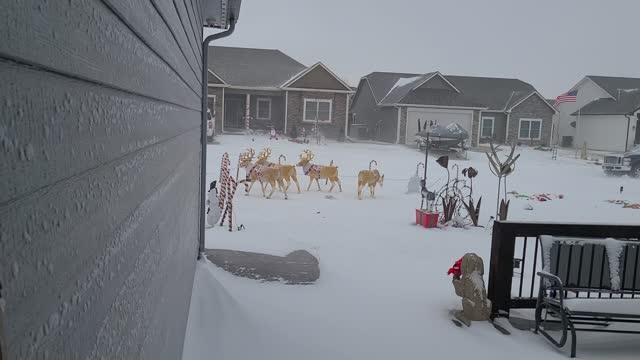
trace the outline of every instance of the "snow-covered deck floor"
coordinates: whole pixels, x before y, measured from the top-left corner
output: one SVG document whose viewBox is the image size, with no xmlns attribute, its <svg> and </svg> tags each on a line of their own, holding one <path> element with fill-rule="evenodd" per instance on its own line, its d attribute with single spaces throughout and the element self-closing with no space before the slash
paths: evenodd
<svg viewBox="0 0 640 360">
<path fill-rule="evenodd" d="M 540 336 L 510 328 L 512 336 L 502 335 L 487 323 L 474 323 L 471 328 L 457 328 L 449 320 L 448 309 L 461 307 L 445 271 L 466 252 L 476 252 L 485 259 L 485 272 L 489 267 L 490 231 L 480 228 L 466 230 L 453 228 L 427 230 L 413 225 L 414 209 L 419 203 L 417 194 L 405 195 L 407 180 L 424 156 L 404 146 L 332 143 L 325 146 L 312 145 L 316 163 L 327 164 L 332 160 L 339 166 L 344 192 L 332 194 L 336 199 L 325 199 L 326 192 L 304 191 L 309 180 L 298 171 L 303 194 L 291 193 L 286 202 L 278 192 L 271 201 L 261 197 L 257 186 L 248 198 L 238 191 L 234 205 L 236 221 L 245 225 L 245 231 L 229 233 L 226 228 L 207 229 L 207 247 L 261 252 L 281 256 L 298 249 L 308 250 L 319 259 L 321 276 L 315 285 L 289 286 L 278 283 L 262 283 L 234 276 L 208 263 L 198 263 L 184 354 L 184 359 L 392 359 L 436 359 L 472 356 L 477 359 L 567 359 L 567 353 L 557 351 Z M 640 223 L 640 211 L 604 202 L 608 199 L 624 199 L 640 203 L 640 180 L 628 178 L 607 178 L 599 167 L 567 157 L 552 161 L 548 152 L 522 149 L 515 174 L 508 178 L 509 188 L 525 194 L 542 193 L 564 194 L 565 198 L 544 203 L 513 199 L 509 219 L 538 221 Z M 251 145 L 258 151 L 266 144 L 273 149 L 273 162 L 282 152 L 292 164 L 305 146 L 282 140 L 273 142 L 261 137 L 254 140 L 244 136 L 224 136 L 218 139 L 222 145 L 210 145 L 208 151 L 208 180 L 217 179 L 222 152 L 229 152 L 234 168 L 240 151 Z M 636 359 L 640 356 L 640 336 L 580 333 L 578 339 L 578 356 L 584 359 Z M 481 173 L 474 181 L 475 197 L 483 196 L 481 223 L 485 225 L 494 211 L 497 181 L 490 173 L 485 154 L 469 153 L 470 160 L 458 162 L 461 167 L 473 166 Z M 378 199 L 356 199 L 356 176 L 373 158 L 385 175 L 385 186 L 378 190 Z M 431 159 L 429 163 L 429 183 L 443 183 L 447 173 Z M 532 212 L 522 209 L 527 202 L 535 208 Z M 619 194 L 619 187 L 624 185 L 624 194 Z"/>
</svg>

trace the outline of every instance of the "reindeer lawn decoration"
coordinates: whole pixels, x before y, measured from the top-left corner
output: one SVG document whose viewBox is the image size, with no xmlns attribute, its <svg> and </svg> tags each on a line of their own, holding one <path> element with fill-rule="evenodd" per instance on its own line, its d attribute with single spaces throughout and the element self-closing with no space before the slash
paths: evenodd
<svg viewBox="0 0 640 360">
<path fill-rule="evenodd" d="M 319 191 L 321 190 L 319 182 L 319 179 L 327 179 L 332 182 L 329 191 L 330 193 L 337 183 L 341 193 L 342 189 L 341 183 L 338 177 L 338 166 L 326 166 L 313 164 L 312 162 L 314 155 L 308 148 L 299 156 L 300 160 L 297 165 L 298 166 L 302 167 L 304 174 L 309 177 L 309 183 L 307 189 L 308 192 L 314 179 L 316 181 Z"/>
<path fill-rule="evenodd" d="M 240 182 L 250 182 L 249 188 L 246 191 L 247 196 L 256 180 L 260 182 L 263 195 L 267 198 L 270 199 L 275 191 L 276 185 L 283 191 L 285 199 L 289 199 L 285 188 L 282 173 L 280 167 L 272 167 L 253 164 L 252 160 L 255 153 L 254 149 L 249 149 L 248 151 L 240 155 L 240 161 L 239 166 L 245 168 L 247 172 L 247 178 Z M 266 196 L 265 189 L 268 183 L 271 187 L 271 192 Z"/>
<path fill-rule="evenodd" d="M 255 165 L 273 167 L 278 167 L 280 168 L 283 179 L 286 183 L 286 190 L 288 191 L 290 186 L 293 181 L 297 188 L 297 192 L 301 193 L 300 185 L 297 179 L 297 173 L 295 165 L 282 164 L 281 161 L 284 157 L 284 161 L 286 161 L 286 157 L 284 155 L 280 155 L 278 159 L 278 164 L 268 161 L 272 151 L 270 148 L 264 148 L 259 154 Z"/>
<path fill-rule="evenodd" d="M 358 198 L 362 201 L 362 191 L 366 185 L 369 187 L 370 193 L 372 198 L 375 198 L 375 188 L 378 183 L 381 187 L 383 186 L 384 178 L 377 169 L 372 169 L 372 165 L 375 164 L 377 167 L 377 162 L 374 160 L 372 160 L 369 165 L 369 169 L 360 171 L 358 175 Z"/>
</svg>

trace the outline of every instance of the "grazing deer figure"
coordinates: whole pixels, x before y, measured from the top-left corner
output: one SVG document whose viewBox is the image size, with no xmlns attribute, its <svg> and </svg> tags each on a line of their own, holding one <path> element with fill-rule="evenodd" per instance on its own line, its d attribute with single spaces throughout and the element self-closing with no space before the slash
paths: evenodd
<svg viewBox="0 0 640 360">
<path fill-rule="evenodd" d="M 283 191 L 285 199 L 288 199 L 287 191 L 284 187 L 284 183 L 282 179 L 281 169 L 278 167 L 272 167 L 257 165 L 252 163 L 253 156 L 256 152 L 250 149 L 249 152 L 241 154 L 239 167 L 244 167 L 247 171 L 247 179 L 240 181 L 245 183 L 250 181 L 250 185 L 247 194 L 248 194 L 255 181 L 259 181 L 261 185 L 263 196 L 270 199 L 275 191 L 276 185 Z M 266 196 L 265 190 L 268 183 L 271 187 L 271 192 Z"/>
<path fill-rule="evenodd" d="M 341 183 L 338 177 L 338 166 L 324 166 L 311 163 L 314 155 L 308 148 L 300 155 L 300 160 L 297 165 L 298 166 L 302 167 L 304 174 L 309 177 L 309 184 L 306 191 L 308 191 L 314 179 L 316 181 L 319 191 L 321 190 L 319 182 L 319 179 L 327 179 L 332 182 L 329 191 L 330 193 L 337 183 L 341 193 L 342 189 Z"/>
<path fill-rule="evenodd" d="M 269 158 L 271 154 L 271 148 L 264 148 L 258 155 L 256 163 L 258 165 L 273 167 L 280 167 L 283 179 L 286 183 L 287 192 L 292 182 L 295 183 L 299 194 L 301 193 L 300 186 L 297 179 L 297 174 L 296 170 L 295 165 L 282 164 L 281 161 L 282 157 L 286 162 L 286 158 L 284 155 L 280 155 L 279 159 L 277 164 L 270 162 Z"/>
<path fill-rule="evenodd" d="M 369 187 L 370 193 L 372 198 L 375 198 L 375 188 L 378 183 L 381 187 L 383 186 L 384 178 L 377 169 L 372 169 L 372 165 L 375 163 L 377 167 L 377 162 L 374 160 L 372 160 L 369 165 L 369 169 L 360 171 L 358 175 L 358 198 L 362 201 L 362 191 L 366 185 Z"/>
</svg>

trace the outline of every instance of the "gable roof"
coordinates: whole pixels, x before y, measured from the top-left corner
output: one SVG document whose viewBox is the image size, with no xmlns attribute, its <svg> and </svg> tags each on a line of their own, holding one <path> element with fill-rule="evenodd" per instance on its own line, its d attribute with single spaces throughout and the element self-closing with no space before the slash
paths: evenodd
<svg viewBox="0 0 640 360">
<path fill-rule="evenodd" d="M 306 69 L 307 67 L 278 50 L 246 48 L 211 46 L 208 48 L 209 54 L 209 62 L 208 67 L 229 85 L 234 86 L 257 87 L 271 87 L 276 88 L 280 86 L 295 75 Z"/>
<path fill-rule="evenodd" d="M 622 91 L 618 99 L 604 98 L 596 99 L 588 103 L 571 115 L 577 116 L 578 114 L 583 115 L 626 115 L 631 114 L 640 108 L 640 89 L 628 91 Z M 616 96 L 618 95 L 616 89 Z"/>
<path fill-rule="evenodd" d="M 447 94 L 443 91 L 432 90 L 430 94 L 424 93 L 422 99 L 411 99 L 418 102 L 444 106 L 484 107 L 489 110 L 504 111 L 525 98 L 536 92 L 535 88 L 531 85 L 518 79 L 479 77 L 447 75 L 442 75 L 444 79 L 460 92 L 451 91 Z M 416 86 L 427 81 L 439 72 L 434 72 L 423 74 L 374 72 L 365 76 L 369 83 L 377 103 L 382 106 L 400 103 Z"/>
<path fill-rule="evenodd" d="M 228 86 L 228 84 L 221 78 L 210 69 L 208 69 L 208 83 L 210 84 L 214 84 Z"/>
<path fill-rule="evenodd" d="M 594 82 L 614 98 L 618 98 L 618 91 L 623 90 L 640 89 L 640 78 L 618 77 L 597 76 L 591 75 L 586 76 Z"/>
<path fill-rule="evenodd" d="M 505 110 L 510 111 L 525 101 L 533 96 L 536 96 L 555 113 L 559 112 L 558 111 L 554 106 L 548 103 L 547 99 L 544 98 L 541 94 L 536 91 L 534 91 L 522 98 L 516 102 L 510 101 L 510 102 L 505 109 Z M 515 98 L 515 96 L 511 98 Z"/>
<path fill-rule="evenodd" d="M 327 67 L 321 62 L 317 62 L 317 63 L 303 70 L 282 84 L 280 85 L 284 88 L 289 87 L 295 87 L 294 84 L 316 69 L 321 69 L 325 71 L 338 82 L 342 86 L 344 91 L 352 91 L 352 88 L 336 75 Z"/>
</svg>

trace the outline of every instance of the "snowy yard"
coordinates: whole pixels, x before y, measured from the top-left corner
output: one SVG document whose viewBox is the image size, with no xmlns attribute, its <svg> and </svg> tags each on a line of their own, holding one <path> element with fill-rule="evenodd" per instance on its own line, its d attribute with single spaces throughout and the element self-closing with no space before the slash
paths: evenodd
<svg viewBox="0 0 640 360">
<path fill-rule="evenodd" d="M 200 262 L 197 269 L 183 359 L 435 359 L 473 356 L 478 359 L 568 359 L 566 351 L 559 352 L 539 335 L 509 327 L 512 336 L 501 335 L 489 323 L 475 323 L 469 328 L 454 327 L 447 311 L 462 306 L 446 273 L 455 260 L 468 252 L 477 252 L 485 260 L 485 283 L 489 265 L 490 231 L 484 228 L 460 229 L 425 229 L 414 225 L 414 210 L 419 204 L 419 194 L 406 194 L 407 182 L 424 155 L 404 146 L 363 144 L 331 143 L 327 145 L 311 145 L 317 164 L 328 164 L 332 159 L 338 167 L 344 191 L 326 199 L 328 187 L 323 184 L 323 192 L 305 191 L 309 180 L 298 169 L 298 176 L 303 192 L 297 195 L 293 186 L 286 201 L 279 191 L 269 200 L 262 197 L 258 185 L 248 197 L 239 187 L 234 204 L 234 220 L 247 229 L 230 233 L 226 226 L 206 229 L 206 247 L 259 252 L 283 256 L 294 250 L 308 250 L 320 260 L 320 278 L 314 285 L 290 286 L 279 283 L 264 283 L 232 275 L 210 263 Z M 545 193 L 564 194 L 564 199 L 540 202 L 512 198 L 509 220 L 639 224 L 640 210 L 628 209 L 605 201 L 620 199 L 640 203 L 640 179 L 606 177 L 599 166 L 572 157 L 573 153 L 562 153 L 558 160 L 552 160 L 549 153 L 520 147 L 521 158 L 514 173 L 508 180 L 509 189 L 524 194 Z M 271 141 L 264 137 L 225 136 L 218 138 L 221 144 L 208 146 L 207 181 L 217 180 L 222 153 L 229 152 L 234 175 L 239 152 L 251 146 L 258 151 L 267 146 L 273 149 L 272 162 L 282 153 L 291 165 L 306 146 L 285 140 Z M 584 359 L 637 359 L 640 352 L 640 337 L 633 335 L 579 333 L 578 356 Z M 474 195 L 483 197 L 480 225 L 486 225 L 495 210 L 497 180 L 491 173 L 484 153 L 469 152 L 469 160 L 459 162 L 461 167 L 473 166 L 480 171 L 474 182 Z M 384 188 L 378 188 L 377 198 L 356 199 L 357 171 L 368 168 L 369 160 L 376 160 L 385 177 Z M 446 172 L 430 157 L 428 186 L 437 189 L 446 179 Z M 534 210 L 524 210 L 525 204 L 531 204 Z"/>
</svg>

